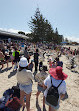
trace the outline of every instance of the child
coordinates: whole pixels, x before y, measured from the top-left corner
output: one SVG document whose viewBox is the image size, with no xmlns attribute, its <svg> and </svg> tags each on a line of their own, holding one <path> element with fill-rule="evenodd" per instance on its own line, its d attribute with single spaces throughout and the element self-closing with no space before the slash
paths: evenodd
<svg viewBox="0 0 79 111">
<path fill-rule="evenodd" d="M 44 94 L 43 83 L 44 81 L 48 75 L 46 72 L 47 70 L 47 66 L 43 66 L 42 68 L 41 66 L 40 73 L 37 73 L 35 77 L 38 82 L 37 90 L 38 88 L 38 90 L 36 94 L 36 102 L 38 102 L 38 97 L 42 91 Z M 43 110 L 45 107 L 45 97 L 43 97 Z"/>
</svg>

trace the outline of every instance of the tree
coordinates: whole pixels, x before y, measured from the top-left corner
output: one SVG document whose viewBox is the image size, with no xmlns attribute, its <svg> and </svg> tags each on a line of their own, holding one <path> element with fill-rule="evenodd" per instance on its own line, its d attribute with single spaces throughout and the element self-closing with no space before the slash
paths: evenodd
<svg viewBox="0 0 79 111">
<path fill-rule="evenodd" d="M 55 31 L 56 32 L 54 32 L 52 27 L 48 20 L 44 18 L 42 14 L 40 13 L 39 8 L 37 8 L 34 16 L 35 17 L 31 17 L 31 19 L 28 24 L 31 30 L 31 35 L 28 35 L 31 37 L 32 41 L 36 42 L 41 41 L 42 42 L 46 41 L 47 42 L 51 42 L 51 41 L 58 44 L 60 42 L 62 42 L 62 38 L 58 33 L 57 27 Z"/>
<path fill-rule="evenodd" d="M 31 16 L 31 21 L 29 22 L 29 26 L 31 29 L 32 35 L 34 36 L 32 36 L 34 41 L 36 42 L 39 41 L 44 42 L 42 41 L 47 41 L 48 40 L 49 42 L 50 38 L 50 35 L 53 31 L 51 26 L 49 22 L 47 22 L 49 21 L 45 19 L 41 13 L 40 14 L 39 8 L 37 8 L 33 19 Z M 49 35 L 49 40 L 48 38 Z"/>
<path fill-rule="evenodd" d="M 19 31 L 18 34 L 26 35 L 25 34 L 25 32 Z"/>
</svg>

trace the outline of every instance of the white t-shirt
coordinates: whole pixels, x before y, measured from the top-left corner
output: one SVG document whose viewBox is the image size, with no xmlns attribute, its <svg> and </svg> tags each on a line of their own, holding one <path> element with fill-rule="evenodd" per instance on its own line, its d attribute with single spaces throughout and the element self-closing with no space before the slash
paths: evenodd
<svg viewBox="0 0 79 111">
<path fill-rule="evenodd" d="M 51 78 L 52 78 L 52 84 L 56 87 L 59 85 L 62 80 L 57 80 L 52 77 L 51 77 L 50 78 L 50 74 L 44 81 L 44 85 L 48 87 L 47 88 L 44 93 L 45 98 L 47 95 L 48 90 L 51 86 Z M 59 96 L 61 94 L 65 94 L 66 92 L 66 84 L 64 80 L 63 81 L 59 87 L 58 88 Z"/>
</svg>

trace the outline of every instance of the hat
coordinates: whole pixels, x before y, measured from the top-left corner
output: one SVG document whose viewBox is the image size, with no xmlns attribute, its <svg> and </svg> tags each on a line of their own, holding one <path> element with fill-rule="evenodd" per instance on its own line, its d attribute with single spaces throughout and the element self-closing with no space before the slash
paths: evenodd
<svg viewBox="0 0 79 111">
<path fill-rule="evenodd" d="M 24 67 L 28 66 L 28 63 L 27 58 L 23 57 L 20 59 L 19 66 Z"/>
<path fill-rule="evenodd" d="M 62 67 L 60 66 L 55 67 L 57 68 L 50 68 L 49 72 L 51 76 L 57 80 L 64 80 L 69 76 L 63 72 L 62 71 Z"/>
</svg>

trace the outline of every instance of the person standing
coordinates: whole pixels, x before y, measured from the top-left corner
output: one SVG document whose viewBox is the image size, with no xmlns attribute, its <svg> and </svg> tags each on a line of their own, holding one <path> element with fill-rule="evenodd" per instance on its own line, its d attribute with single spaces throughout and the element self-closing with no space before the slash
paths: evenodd
<svg viewBox="0 0 79 111">
<path fill-rule="evenodd" d="M 56 66 L 60 66 L 63 67 L 63 62 L 59 60 L 59 57 L 58 57 L 54 60 L 56 60 Z"/>
<path fill-rule="evenodd" d="M 19 62 L 20 58 L 20 50 L 19 52 L 15 46 L 14 50 L 15 50 L 12 55 L 13 55 L 15 64 L 14 68 L 16 71 L 18 66 L 17 63 Z"/>
<path fill-rule="evenodd" d="M 3 64 L 4 60 L 4 56 L 5 57 L 0 48 L 0 61 L 2 66 L 1 69 L 4 67 L 4 62 Z"/>
<path fill-rule="evenodd" d="M 55 67 L 57 68 L 50 68 L 49 73 L 50 74 L 44 81 L 44 86 L 42 86 L 46 89 L 44 93 L 44 96 L 47 97 L 47 93 L 49 89 L 52 85 L 55 87 L 58 87 L 59 99 L 58 102 L 57 106 L 56 106 L 49 104 L 46 100 L 46 102 L 49 106 L 49 111 L 57 111 L 55 110 L 59 109 L 59 103 L 61 98 L 62 100 L 65 96 L 66 90 L 66 84 L 65 79 L 67 79 L 68 75 L 63 72 L 62 71 L 62 67 L 60 66 Z M 61 83 L 61 84 L 59 87 L 57 86 Z M 51 83 L 51 81 L 52 81 L 52 82 Z"/>
<path fill-rule="evenodd" d="M 29 62 L 30 56 L 28 50 L 27 52 L 27 47 L 25 47 L 24 53 L 24 57 L 27 58 L 29 64 Z"/>
<path fill-rule="evenodd" d="M 38 66 L 38 57 L 39 59 L 38 49 L 36 49 L 36 52 L 34 54 L 34 58 L 35 68 L 35 72 L 37 72 Z"/>
<path fill-rule="evenodd" d="M 38 102 L 38 98 L 41 92 L 44 94 L 43 83 L 46 78 L 48 75 L 49 74 L 45 71 L 49 71 L 47 70 L 47 66 L 43 65 L 40 69 L 40 73 L 37 73 L 35 77 L 36 81 L 37 79 L 38 84 L 37 88 L 38 90 L 36 94 L 36 102 Z M 43 95 L 43 109 L 45 109 L 45 97 Z"/>
<path fill-rule="evenodd" d="M 28 71 L 28 63 L 27 58 L 23 57 L 20 59 L 19 66 L 19 68 L 17 72 L 17 81 L 19 85 L 20 91 L 20 101 L 22 106 L 25 107 L 26 105 L 27 110 L 28 111 L 30 111 L 30 100 L 32 89 L 32 81 L 34 78 L 32 73 L 29 69 Z M 24 102 L 24 98 L 26 95 L 26 104 Z"/>
</svg>

